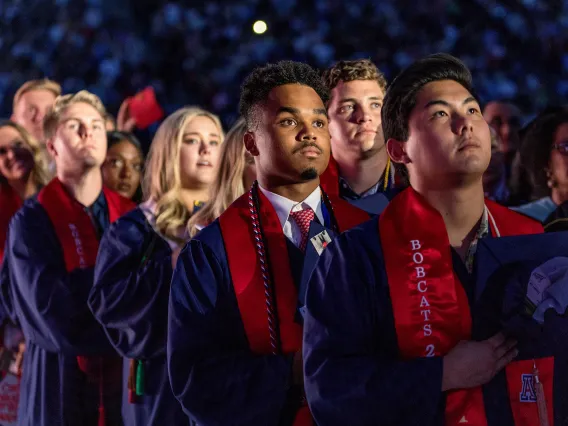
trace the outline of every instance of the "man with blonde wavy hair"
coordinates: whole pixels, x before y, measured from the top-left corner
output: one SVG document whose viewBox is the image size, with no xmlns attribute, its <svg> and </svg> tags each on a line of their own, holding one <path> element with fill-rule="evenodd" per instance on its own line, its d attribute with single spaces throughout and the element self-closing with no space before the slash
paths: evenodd
<svg viewBox="0 0 568 426">
<path fill-rule="evenodd" d="M 18 424 L 23 426 L 86 425 L 121 424 L 121 362 L 109 342 L 102 328 L 91 315 L 87 303 L 87 297 L 93 284 L 93 271 L 100 237 L 109 224 L 133 207 L 130 201 L 102 187 L 101 167 L 106 155 L 105 109 L 97 96 L 85 91 L 58 97 L 44 119 L 44 131 L 47 149 L 55 161 L 57 176 L 39 192 L 37 197 L 27 201 L 11 221 L 4 266 L 8 270 L 0 284 L 4 306 L 11 306 L 12 319 L 21 325 L 26 343 L 18 418 Z"/>
<path fill-rule="evenodd" d="M 331 92 L 331 97 L 326 106 L 330 120 L 329 129 L 331 134 L 332 158 L 326 172 L 322 177 L 322 184 L 329 193 L 338 193 L 343 198 L 372 214 L 378 214 L 388 200 L 383 194 L 394 187 L 394 171 L 387 154 L 382 128 L 381 111 L 387 83 L 383 74 L 370 60 L 362 59 L 350 61 L 341 61 L 326 70 L 323 76 L 324 82 Z"/>
</svg>

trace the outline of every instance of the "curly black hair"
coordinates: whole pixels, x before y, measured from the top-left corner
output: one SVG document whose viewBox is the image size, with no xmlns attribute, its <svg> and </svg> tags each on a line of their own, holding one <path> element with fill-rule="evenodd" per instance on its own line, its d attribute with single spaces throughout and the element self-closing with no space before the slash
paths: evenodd
<svg viewBox="0 0 568 426">
<path fill-rule="evenodd" d="M 415 105 L 418 93 L 428 83 L 445 80 L 453 80 L 460 84 L 478 99 L 473 90 L 472 76 L 466 65 L 454 56 L 444 53 L 437 53 L 426 57 L 415 62 L 400 73 L 391 84 L 386 92 L 381 113 L 385 142 L 392 138 L 402 142 L 408 140 L 409 134 L 408 120 Z M 397 164 L 397 171 L 404 180 L 408 180 L 408 173 L 404 165 Z"/>
<path fill-rule="evenodd" d="M 549 165 L 552 147 L 557 129 L 563 124 L 568 122 L 568 109 L 564 108 L 560 108 L 549 112 L 542 113 L 527 126 L 527 130 L 522 139 L 520 152 L 522 165 L 527 169 L 534 187 L 534 196 L 540 198 L 550 195 L 547 172 Z"/>
<path fill-rule="evenodd" d="M 267 100 L 271 90 L 277 87 L 288 84 L 298 84 L 310 87 L 315 90 L 322 100 L 325 106 L 329 99 L 329 91 L 323 82 L 318 72 L 308 64 L 291 61 L 281 61 L 274 64 L 269 64 L 265 66 L 254 69 L 244 81 L 241 87 L 241 94 L 239 106 L 239 111 L 241 115 L 245 120 L 249 129 L 254 126 L 254 108 L 259 104 Z"/>
</svg>

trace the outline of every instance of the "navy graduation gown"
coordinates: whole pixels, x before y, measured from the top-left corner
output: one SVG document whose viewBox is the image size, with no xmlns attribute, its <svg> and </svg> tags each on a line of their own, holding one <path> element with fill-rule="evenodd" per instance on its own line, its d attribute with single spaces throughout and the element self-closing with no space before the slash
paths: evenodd
<svg viewBox="0 0 568 426">
<path fill-rule="evenodd" d="M 376 218 L 341 235 L 323 253 L 309 282 L 306 302 L 307 310 L 304 320 L 304 366 L 306 395 L 315 420 L 320 426 L 351 425 L 424 425 L 423 419 L 434 417 L 441 402 L 442 358 L 432 358 L 407 361 L 395 361 L 398 356 L 397 342 L 392 307 L 389 302 L 389 291 L 378 232 L 378 221 Z"/>
<path fill-rule="evenodd" d="M 288 392 L 292 392 L 291 379 L 293 355 L 258 355 L 251 353 L 234 290 L 219 222 L 217 219 L 187 244 L 180 254 L 173 277 L 170 298 L 168 336 L 168 364 L 172 388 L 187 414 L 192 414 L 199 426 L 291 425 L 292 417 L 284 421 Z M 291 242 L 287 241 L 291 271 L 295 282 L 299 289 L 299 298 L 302 299 L 303 277 L 308 275 L 317 260 L 316 256 L 311 255 L 303 260 L 303 255 Z M 311 235 L 320 228 L 312 221 Z M 325 222 L 329 224 L 328 213 L 324 211 Z M 301 322 L 301 316 L 298 312 L 297 319 Z"/>
<path fill-rule="evenodd" d="M 78 269 L 68 274 L 64 260 L 62 249 L 46 211 L 35 198 L 25 202 L 24 206 L 13 218 L 10 225 L 1 283 L 2 303 L 9 315 L 22 329 L 25 338 L 26 348 L 23 365 L 18 416 L 18 424 L 24 426 L 93 425 L 98 421 L 99 385 L 88 382 L 86 376 L 78 367 L 77 356 L 107 356 L 115 353 L 102 328 L 91 315 L 86 302 L 93 278 L 93 268 Z M 120 396 L 104 391 L 104 403 L 107 413 L 120 411 L 119 406 Z M 107 425 L 121 425 L 122 419 L 107 419 Z"/>
<path fill-rule="evenodd" d="M 112 344 L 124 358 L 123 418 L 126 426 L 181 425 L 191 424 L 173 395 L 167 374 L 166 355 L 167 314 L 170 283 L 173 271 L 170 245 L 154 231 L 141 209 L 137 208 L 111 225 L 101 241 L 95 269 L 95 283 L 89 297 L 89 305 L 96 318 L 103 325 Z M 131 359 L 143 360 L 145 377 L 144 395 L 134 404 L 129 402 L 127 381 Z"/>
<path fill-rule="evenodd" d="M 421 358 L 401 362 L 381 244 L 378 232 L 377 219 L 345 233 L 332 243 L 320 259 L 308 287 L 304 333 L 304 359 L 306 395 L 315 420 L 320 426 L 352 424 L 363 425 L 444 425 L 445 396 L 441 391 L 442 369 L 442 357 Z M 463 286 L 472 310 L 473 322 L 472 337 L 477 340 L 485 339 L 503 329 L 511 332 L 516 324 L 505 321 L 506 313 L 499 314 L 504 302 L 502 284 L 498 288 L 495 283 L 503 282 L 503 275 L 493 277 L 489 281 L 489 268 L 493 272 L 497 269 L 493 263 L 511 265 L 514 259 L 522 259 L 521 264 L 526 266 L 526 259 L 538 260 L 534 252 L 535 241 L 547 249 L 538 251 L 543 258 L 566 251 L 560 243 L 553 250 L 550 236 L 538 235 L 524 237 L 487 238 L 481 241 L 476 260 L 476 273 L 468 275 L 459 257 L 453 252 L 453 267 Z M 489 426 L 514 424 L 507 391 L 507 374 L 514 370 L 499 373 L 482 391 Z M 538 347 L 520 343 L 520 360 L 568 352 L 554 337 L 554 328 L 561 330 L 560 324 L 567 320 L 555 318 L 538 341 Z M 568 417 L 555 390 L 555 424 L 568 424 Z M 558 377 L 565 377 L 566 356 L 557 358 Z M 518 250 L 520 241 L 527 241 L 522 251 Z M 519 287 L 513 280 L 506 289 Z M 539 328 L 536 324 L 531 327 L 533 332 Z"/>
</svg>

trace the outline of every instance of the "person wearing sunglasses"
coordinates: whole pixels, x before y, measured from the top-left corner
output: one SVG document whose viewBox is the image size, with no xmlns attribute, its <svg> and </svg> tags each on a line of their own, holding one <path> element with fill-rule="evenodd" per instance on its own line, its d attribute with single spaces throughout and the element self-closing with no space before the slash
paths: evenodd
<svg viewBox="0 0 568 426">
<path fill-rule="evenodd" d="M 561 109 L 550 113 L 543 114 L 535 119 L 524 136 L 521 149 L 521 161 L 530 174 L 534 189 L 533 196 L 536 200 L 513 209 L 539 221 L 544 222 L 563 202 L 568 201 L 568 109 Z"/>
<path fill-rule="evenodd" d="M 39 189 L 47 183 L 49 174 L 47 170 L 47 165 L 38 141 L 20 125 L 10 120 L 2 120 L 0 124 L 0 244 L 0 263 L 3 257 L 7 231 L 10 219 L 21 206 L 24 200 L 36 194 Z"/>
</svg>

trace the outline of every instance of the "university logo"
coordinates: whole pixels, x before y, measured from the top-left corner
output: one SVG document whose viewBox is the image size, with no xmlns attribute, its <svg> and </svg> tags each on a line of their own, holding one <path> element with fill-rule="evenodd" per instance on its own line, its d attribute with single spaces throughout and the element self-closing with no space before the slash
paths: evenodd
<svg viewBox="0 0 568 426">
<path fill-rule="evenodd" d="M 522 380 L 522 388 L 520 394 L 520 402 L 535 402 L 537 401 L 535 389 L 534 384 L 534 378 L 533 374 L 522 374 L 521 378 Z"/>
</svg>

